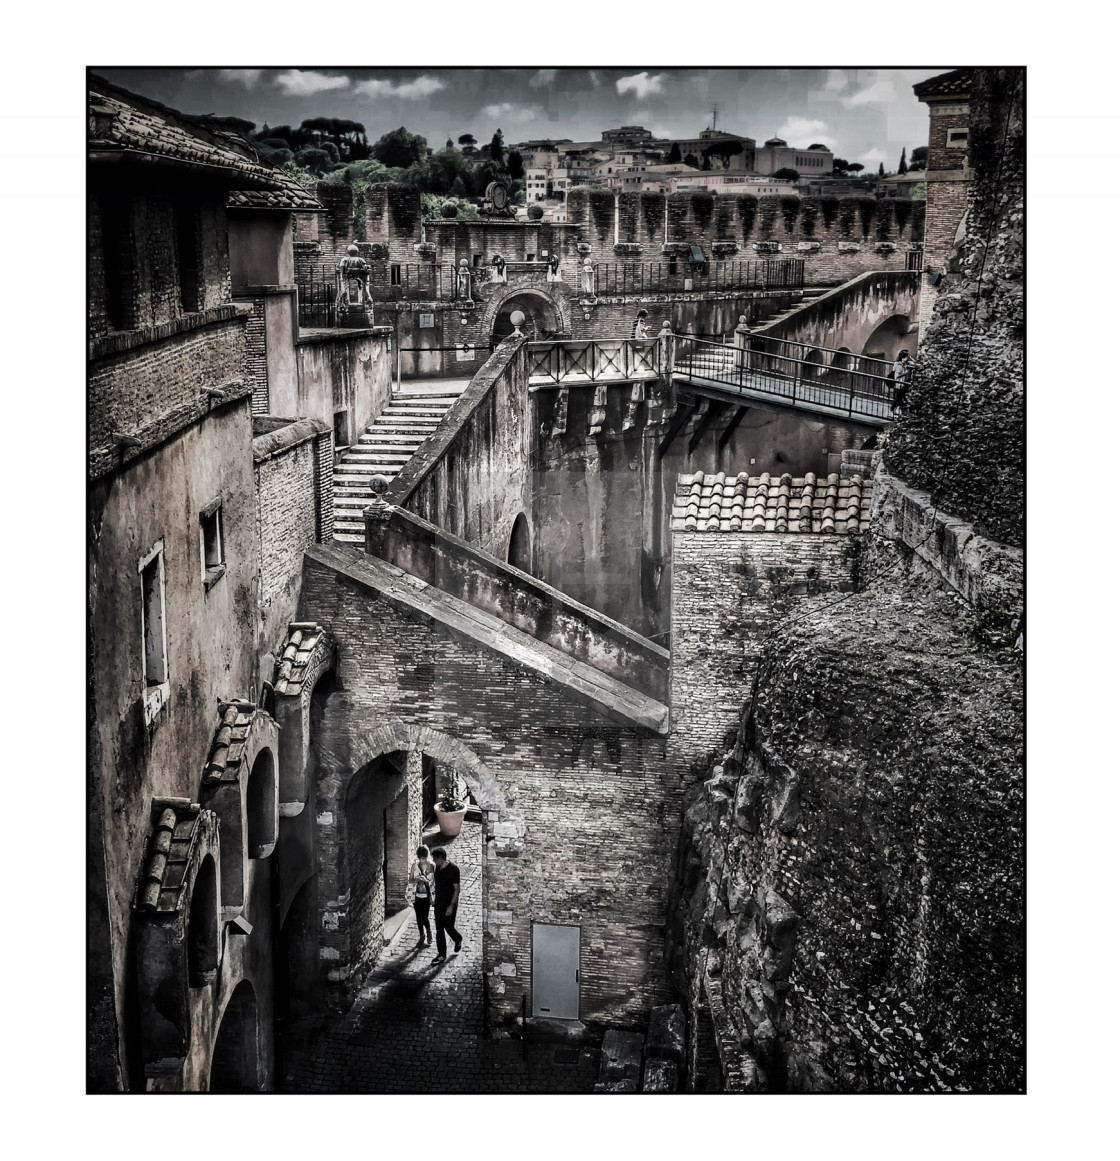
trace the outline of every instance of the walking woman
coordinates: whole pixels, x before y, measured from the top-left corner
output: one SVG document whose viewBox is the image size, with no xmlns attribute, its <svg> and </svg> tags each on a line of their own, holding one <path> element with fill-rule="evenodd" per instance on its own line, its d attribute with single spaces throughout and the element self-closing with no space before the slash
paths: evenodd
<svg viewBox="0 0 1120 1161">
<path fill-rule="evenodd" d="M 435 867 L 429 860 L 429 848 L 422 844 L 416 851 L 417 858 L 410 871 L 409 882 L 414 888 L 414 907 L 419 935 L 418 947 L 430 946 L 432 942 L 429 914 L 432 898 L 432 887 Z"/>
</svg>

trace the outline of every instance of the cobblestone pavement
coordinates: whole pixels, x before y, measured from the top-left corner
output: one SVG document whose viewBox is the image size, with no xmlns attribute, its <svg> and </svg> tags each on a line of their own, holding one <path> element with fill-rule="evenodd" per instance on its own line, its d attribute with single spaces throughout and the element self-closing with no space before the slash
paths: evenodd
<svg viewBox="0 0 1120 1161">
<path fill-rule="evenodd" d="M 440 1090 L 451 1093 L 591 1093 L 598 1074 L 599 1050 L 530 1043 L 524 1060 L 521 1040 L 488 1040 L 483 1034 L 481 866 L 480 825 L 466 822 L 459 838 L 440 841 L 462 874 L 457 926 L 464 939 L 462 951 L 440 964 L 433 963 L 435 926 L 432 948 L 416 948 L 417 930 L 411 913 L 368 976 L 352 1009 L 344 1015 L 291 1021 L 285 1031 L 282 1088 L 286 1092 L 335 1093 L 418 1093 L 431 1090 L 438 1071 Z"/>
</svg>

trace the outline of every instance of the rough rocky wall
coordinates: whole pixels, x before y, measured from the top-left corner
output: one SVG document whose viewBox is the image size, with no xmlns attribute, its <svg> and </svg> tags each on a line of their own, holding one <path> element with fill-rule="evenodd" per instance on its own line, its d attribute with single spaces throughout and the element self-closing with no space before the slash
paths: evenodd
<svg viewBox="0 0 1120 1161">
<path fill-rule="evenodd" d="M 1024 302 L 1024 253 L 1025 167 L 1024 74 L 1022 69 L 977 70 L 970 104 L 972 121 L 968 156 L 975 175 L 970 189 L 966 234 L 959 254 L 959 272 L 945 274 L 917 359 L 923 370 L 916 373 L 904 416 L 892 433 L 884 455 L 890 471 L 912 486 L 930 492 L 942 507 L 977 524 L 989 534 L 1009 544 L 1023 545 L 1025 497 Z"/>
<path fill-rule="evenodd" d="M 973 610 L 960 598 L 917 572 L 905 582 L 871 588 L 823 614 L 786 621 L 763 663 L 754 704 L 745 710 L 734 749 L 693 794 L 687 809 L 669 944 L 682 949 L 673 966 L 677 985 L 698 1011 L 705 975 L 720 979 L 727 1016 L 742 1048 L 741 1070 L 748 1088 L 775 1091 L 1013 1092 L 1024 1089 L 1024 1012 L 1022 678 L 1017 655 L 988 653 L 975 642 Z"/>
</svg>

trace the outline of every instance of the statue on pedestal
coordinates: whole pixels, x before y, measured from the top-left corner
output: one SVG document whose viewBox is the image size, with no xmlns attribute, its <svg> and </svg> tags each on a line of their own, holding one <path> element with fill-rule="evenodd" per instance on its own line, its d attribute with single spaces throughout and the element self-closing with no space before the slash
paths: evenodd
<svg viewBox="0 0 1120 1161">
<path fill-rule="evenodd" d="M 503 283 L 507 282 L 506 269 L 506 262 L 502 255 L 496 253 L 491 262 L 491 282 L 496 283 Z"/>
<path fill-rule="evenodd" d="M 590 258 L 585 258 L 581 272 L 581 293 L 585 295 L 595 295 L 595 272 Z"/>
<path fill-rule="evenodd" d="M 471 300 L 470 271 L 468 263 L 466 259 L 460 259 L 456 273 L 456 298 L 463 300 Z"/>
<path fill-rule="evenodd" d="M 357 245 L 352 244 L 348 247 L 347 256 L 339 261 L 336 270 L 337 295 L 336 304 L 339 310 L 355 306 L 373 305 L 369 285 L 371 270 L 368 262 L 360 256 Z M 353 298 L 353 283 L 357 283 L 357 298 Z"/>
</svg>

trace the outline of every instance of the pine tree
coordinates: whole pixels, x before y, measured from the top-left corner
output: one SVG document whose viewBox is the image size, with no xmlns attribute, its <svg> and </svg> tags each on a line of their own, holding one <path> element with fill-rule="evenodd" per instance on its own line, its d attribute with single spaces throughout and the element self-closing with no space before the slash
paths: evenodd
<svg viewBox="0 0 1120 1161">
<path fill-rule="evenodd" d="M 878 170 L 878 176 L 881 178 L 885 176 L 884 164 L 880 162 Z"/>
<path fill-rule="evenodd" d="M 908 172 L 908 168 L 906 160 L 906 149 L 903 147 L 900 158 L 898 174 L 902 175 Z"/>
</svg>

